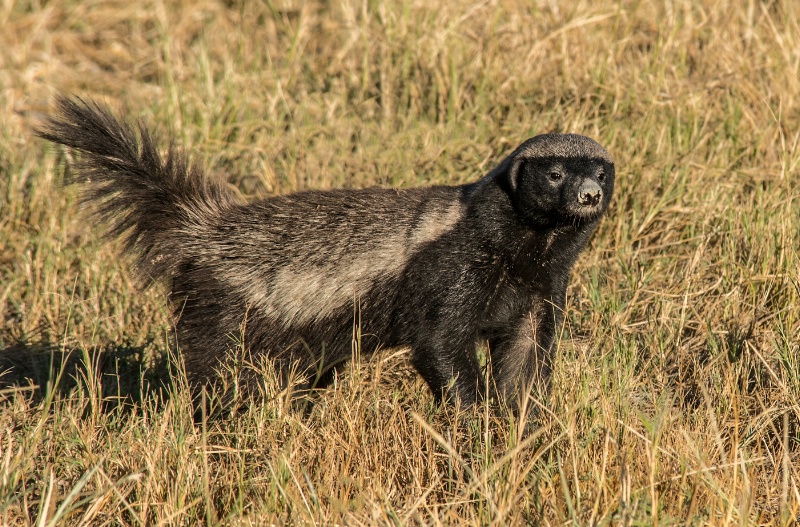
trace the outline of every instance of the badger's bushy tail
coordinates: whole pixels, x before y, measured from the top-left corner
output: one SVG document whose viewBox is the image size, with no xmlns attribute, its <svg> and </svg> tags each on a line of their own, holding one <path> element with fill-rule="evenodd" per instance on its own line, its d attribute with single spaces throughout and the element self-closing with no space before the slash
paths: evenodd
<svg viewBox="0 0 800 527">
<path fill-rule="evenodd" d="M 56 99 L 57 112 L 45 121 L 36 132 L 40 137 L 66 146 L 79 155 L 72 181 L 82 183 L 81 200 L 106 227 L 107 237 L 122 240 L 124 251 L 134 257 L 137 272 L 145 286 L 153 279 L 165 278 L 174 274 L 180 264 L 192 256 L 186 252 L 200 240 L 189 240 L 202 233 L 204 221 L 213 222 L 226 209 L 234 204 L 235 200 L 230 190 L 218 182 L 208 179 L 196 165 L 188 166 L 186 157 L 172 146 L 161 156 L 150 132 L 140 122 L 136 128 L 116 118 L 109 109 L 91 100 L 61 96 Z"/>
</svg>

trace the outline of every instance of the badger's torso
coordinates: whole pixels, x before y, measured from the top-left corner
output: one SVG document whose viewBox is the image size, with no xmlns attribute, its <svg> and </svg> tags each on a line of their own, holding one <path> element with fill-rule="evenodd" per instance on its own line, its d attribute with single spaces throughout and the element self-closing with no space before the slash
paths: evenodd
<svg viewBox="0 0 800 527">
<path fill-rule="evenodd" d="M 496 324 L 514 318 L 529 307 L 532 288 L 543 288 L 543 281 L 532 275 L 530 261 L 541 262 L 541 275 L 550 273 L 547 254 L 557 237 L 521 226 L 493 189 L 485 189 L 490 195 L 475 195 L 475 185 L 454 187 L 312 191 L 271 198 L 236 207 L 219 217 L 218 221 L 192 230 L 194 236 L 203 227 L 192 268 L 173 289 L 176 295 L 185 295 L 190 308 L 198 301 L 204 312 L 216 296 L 233 303 L 230 316 L 220 316 L 223 334 L 237 331 L 244 311 L 251 330 L 265 345 L 283 347 L 298 339 L 330 341 L 348 337 L 355 323 L 377 344 L 387 346 L 406 345 L 414 338 L 420 319 L 463 315 L 447 311 L 460 309 L 465 294 L 474 298 L 476 326 Z M 191 317 L 184 307 L 182 317 Z M 398 315 L 396 305 L 404 306 Z"/>
</svg>

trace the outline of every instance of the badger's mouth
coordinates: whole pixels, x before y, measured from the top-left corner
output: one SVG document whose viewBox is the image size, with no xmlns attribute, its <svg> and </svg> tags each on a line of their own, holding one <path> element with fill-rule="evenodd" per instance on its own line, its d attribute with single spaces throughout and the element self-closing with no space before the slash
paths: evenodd
<svg viewBox="0 0 800 527">
<path fill-rule="evenodd" d="M 603 215 L 604 211 L 602 200 L 594 204 L 586 204 L 586 205 L 576 202 L 567 206 L 563 218 L 564 223 L 578 225 L 593 222 L 597 220 Z"/>
</svg>

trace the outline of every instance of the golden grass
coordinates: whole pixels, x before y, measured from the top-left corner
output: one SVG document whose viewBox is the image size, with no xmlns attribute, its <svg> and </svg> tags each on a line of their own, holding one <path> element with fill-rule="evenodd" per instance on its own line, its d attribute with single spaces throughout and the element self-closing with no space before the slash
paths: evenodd
<svg viewBox="0 0 800 527">
<path fill-rule="evenodd" d="M 800 513 L 800 4 L 792 0 L 631 2 L 450 2 L 443 8 L 413 1 L 233 2 L 71 0 L 3 2 L 0 13 L 0 373 L 0 523 L 12 525 L 311 524 L 542 525 L 790 525 Z M 309 188 L 466 182 L 480 176 L 524 138 L 553 130 L 589 134 L 613 152 L 618 168 L 616 202 L 574 272 L 551 398 L 541 400 L 527 435 L 516 422 L 476 410 L 438 409 L 401 352 L 387 352 L 356 366 L 304 417 L 277 400 L 227 419 L 193 425 L 185 388 L 169 375 L 169 319 L 163 290 L 136 291 L 112 245 L 103 245 L 75 208 L 74 190 L 60 187 L 65 155 L 33 138 L 30 127 L 60 91 L 90 96 L 119 106 L 182 143 L 213 173 L 223 174 L 246 195 L 257 196 Z"/>
</svg>

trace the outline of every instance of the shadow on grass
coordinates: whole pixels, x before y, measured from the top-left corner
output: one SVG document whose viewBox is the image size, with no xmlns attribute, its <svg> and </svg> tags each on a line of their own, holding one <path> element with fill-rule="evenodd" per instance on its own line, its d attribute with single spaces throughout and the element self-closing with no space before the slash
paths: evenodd
<svg viewBox="0 0 800 527">
<path fill-rule="evenodd" d="M 100 395 L 104 412 L 121 408 L 131 410 L 138 408 L 146 401 L 156 401 L 162 405 L 170 395 L 172 382 L 171 367 L 166 353 L 147 353 L 148 344 L 140 346 L 116 345 L 87 349 L 63 347 L 45 342 L 31 343 L 22 341 L 0 348 L 0 403 L 16 392 L 27 392 L 35 404 L 51 393 L 59 397 L 66 397 L 79 388 L 85 393 Z"/>
</svg>

